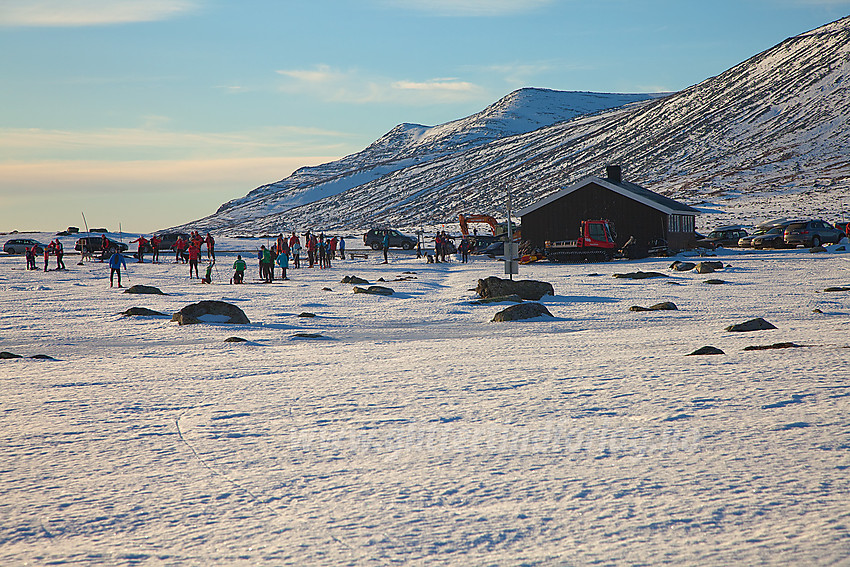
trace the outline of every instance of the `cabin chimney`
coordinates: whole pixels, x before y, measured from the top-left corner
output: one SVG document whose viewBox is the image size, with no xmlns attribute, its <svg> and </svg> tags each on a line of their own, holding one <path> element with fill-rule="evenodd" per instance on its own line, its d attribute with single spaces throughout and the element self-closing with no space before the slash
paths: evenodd
<svg viewBox="0 0 850 567">
<path fill-rule="evenodd" d="M 620 165 L 607 165 L 606 168 L 607 175 L 607 179 L 613 183 L 622 183 L 622 169 Z"/>
</svg>

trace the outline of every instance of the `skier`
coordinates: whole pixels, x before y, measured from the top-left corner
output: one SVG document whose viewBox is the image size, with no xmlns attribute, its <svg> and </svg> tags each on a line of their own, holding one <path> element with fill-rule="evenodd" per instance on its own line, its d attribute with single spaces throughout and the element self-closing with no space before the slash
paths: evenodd
<svg viewBox="0 0 850 567">
<path fill-rule="evenodd" d="M 118 287 L 121 288 L 121 266 L 123 265 L 124 269 L 127 269 L 125 259 L 120 250 L 118 250 L 109 258 L 110 273 L 110 287 L 113 287 L 113 276 L 117 275 Z"/>
<path fill-rule="evenodd" d="M 289 244 L 291 256 L 294 263 L 294 268 L 300 268 L 300 256 L 301 246 L 300 241 L 295 232 L 293 232 L 289 240 Z"/>
<path fill-rule="evenodd" d="M 109 246 L 109 242 L 105 234 L 101 234 L 100 244 L 101 256 L 100 261 L 103 262 L 106 257 Z"/>
<path fill-rule="evenodd" d="M 48 245 L 44 250 L 44 272 L 47 272 L 48 270 L 49 257 L 53 249 L 53 244 L 52 242 L 48 244 Z"/>
<path fill-rule="evenodd" d="M 150 242 L 141 234 L 137 239 L 131 241 L 131 243 L 138 243 L 138 249 L 137 256 L 138 258 L 137 263 L 144 263 L 143 258 L 144 251 L 144 247 Z"/>
<path fill-rule="evenodd" d="M 468 263 L 469 248 L 470 250 L 469 242 L 465 236 L 461 241 L 459 247 L 459 252 L 461 253 L 462 263 Z"/>
<path fill-rule="evenodd" d="M 265 245 L 261 245 L 261 249 L 258 254 L 260 279 L 267 283 L 271 283 L 272 279 L 269 275 L 269 273 L 273 268 L 270 251 L 266 247 Z"/>
<path fill-rule="evenodd" d="M 62 244 L 57 237 L 54 242 L 54 252 L 56 256 L 57 264 L 57 270 L 62 270 L 66 269 L 63 259 L 64 254 L 64 250 Z"/>
<path fill-rule="evenodd" d="M 208 259 L 214 263 L 215 261 L 215 249 L 214 251 L 215 240 L 208 231 L 205 239 L 207 247 Z"/>
<path fill-rule="evenodd" d="M 340 236 L 339 239 L 338 243 L 338 247 L 340 254 L 340 258 L 345 261 L 345 240 L 343 236 Z"/>
<path fill-rule="evenodd" d="M 205 276 L 201 279 L 201 283 L 204 284 L 210 284 L 211 282 L 211 277 L 214 264 L 212 261 L 211 263 L 209 263 L 206 269 Z"/>
<path fill-rule="evenodd" d="M 194 268 L 195 277 L 200 278 L 198 271 L 198 264 L 200 256 L 200 248 L 197 241 L 193 241 L 189 248 L 189 267 L 190 279 L 192 279 L 192 273 Z"/>
<path fill-rule="evenodd" d="M 276 261 L 278 265 L 282 271 L 282 280 L 288 280 L 287 273 L 287 269 L 289 265 L 289 255 L 286 251 L 282 251 L 277 257 Z"/>
<path fill-rule="evenodd" d="M 313 267 L 316 261 L 317 241 L 315 237 L 308 231 L 305 237 L 305 244 L 307 248 L 308 256 L 308 267 L 311 268 Z"/>
<path fill-rule="evenodd" d="M 173 247 L 175 251 L 175 259 L 174 263 L 177 263 L 181 261 L 185 261 L 182 252 L 187 247 L 187 242 L 179 235 Z"/>
<path fill-rule="evenodd" d="M 152 263 L 158 263 L 159 259 L 159 249 L 162 239 L 157 235 L 152 235 L 150 240 L 150 244 L 152 251 Z"/>
<path fill-rule="evenodd" d="M 236 284 L 242 284 L 244 279 L 244 273 L 247 267 L 246 262 L 242 259 L 241 255 L 237 255 L 237 258 L 233 265 L 234 273 L 231 283 Z"/>
<path fill-rule="evenodd" d="M 33 246 L 26 248 L 25 254 L 26 256 L 26 262 L 27 270 L 33 270 L 37 269 L 35 257 L 36 253 L 36 248 L 34 244 Z"/>
<path fill-rule="evenodd" d="M 323 234 L 320 234 L 317 247 L 319 268 L 322 269 L 327 267 L 327 248 L 325 240 Z"/>
</svg>

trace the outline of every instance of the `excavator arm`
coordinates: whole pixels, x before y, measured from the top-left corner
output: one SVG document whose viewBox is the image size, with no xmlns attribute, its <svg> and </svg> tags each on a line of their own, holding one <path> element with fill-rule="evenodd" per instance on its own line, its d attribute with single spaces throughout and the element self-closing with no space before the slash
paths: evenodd
<svg viewBox="0 0 850 567">
<path fill-rule="evenodd" d="M 485 223 L 489 225 L 492 233 L 495 237 L 497 233 L 498 224 L 495 218 L 489 215 L 477 214 L 465 215 L 460 213 L 459 217 L 459 221 L 461 232 L 464 236 L 468 236 L 469 232 L 468 223 Z"/>
</svg>

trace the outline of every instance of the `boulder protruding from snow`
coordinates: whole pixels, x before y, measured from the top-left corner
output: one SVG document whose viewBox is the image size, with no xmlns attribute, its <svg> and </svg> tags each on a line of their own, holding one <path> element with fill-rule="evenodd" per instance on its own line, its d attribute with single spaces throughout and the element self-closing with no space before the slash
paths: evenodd
<svg viewBox="0 0 850 567">
<path fill-rule="evenodd" d="M 652 271 L 648 272 L 638 271 L 637 272 L 621 273 L 615 273 L 612 277 L 620 279 L 631 279 L 638 280 L 656 278 L 667 278 L 668 276 L 662 273 Z"/>
<path fill-rule="evenodd" d="M 554 295 L 554 289 L 551 283 L 534 280 L 519 280 L 515 281 L 492 276 L 485 279 L 479 279 L 476 291 L 481 298 L 489 298 L 516 295 L 525 300 L 539 301 L 545 295 Z"/>
<path fill-rule="evenodd" d="M 167 317 L 167 315 L 163 313 L 143 307 L 132 307 L 121 314 L 127 316 L 152 316 Z"/>
<path fill-rule="evenodd" d="M 710 355 L 721 355 L 725 354 L 721 349 L 711 346 L 704 346 L 687 355 L 687 356 Z"/>
<path fill-rule="evenodd" d="M 745 332 L 776 329 L 776 327 L 762 318 L 756 318 L 742 323 L 729 326 L 724 330 L 731 332 Z"/>
<path fill-rule="evenodd" d="M 172 316 L 172 321 L 176 321 L 181 325 L 204 323 L 251 324 L 249 320 L 241 308 L 226 302 L 211 300 L 204 300 L 204 301 L 186 306 Z"/>
<path fill-rule="evenodd" d="M 124 293 L 133 294 L 146 294 L 167 295 L 158 288 L 153 286 L 149 286 L 137 284 L 132 286 L 124 291 Z"/>
<path fill-rule="evenodd" d="M 708 273 L 712 273 L 717 270 L 723 269 L 725 267 L 721 261 L 700 261 L 696 266 L 696 272 L 703 274 Z"/>
<path fill-rule="evenodd" d="M 639 312 L 649 311 L 666 310 L 678 310 L 677 306 L 673 302 L 665 301 L 648 307 L 644 307 L 635 305 L 629 308 L 630 311 Z"/>
<path fill-rule="evenodd" d="M 369 281 L 356 276 L 346 276 L 342 278 L 341 283 L 356 285 L 369 285 Z"/>
<path fill-rule="evenodd" d="M 677 260 L 670 265 L 670 270 L 681 271 L 688 271 L 693 270 L 696 266 L 696 264 L 691 262 L 685 262 Z"/>
<path fill-rule="evenodd" d="M 394 294 L 394 290 L 386 287 L 373 285 L 366 288 L 359 287 L 355 286 L 353 289 L 354 293 L 367 294 L 380 295 L 385 296 L 389 296 Z"/>
<path fill-rule="evenodd" d="M 519 320 L 533 318 L 541 316 L 553 317 L 546 307 L 539 303 L 529 302 L 511 306 L 495 314 L 491 322 L 502 322 Z"/>
</svg>

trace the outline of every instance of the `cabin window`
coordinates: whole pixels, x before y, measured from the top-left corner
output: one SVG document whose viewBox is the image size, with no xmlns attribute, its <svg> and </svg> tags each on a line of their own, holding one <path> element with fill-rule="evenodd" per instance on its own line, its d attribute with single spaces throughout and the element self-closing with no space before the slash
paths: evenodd
<svg viewBox="0 0 850 567">
<path fill-rule="evenodd" d="M 675 214 L 668 217 L 669 221 L 668 224 L 669 232 L 684 233 L 690 233 L 695 231 L 695 218 L 691 215 L 675 215 Z"/>
</svg>

